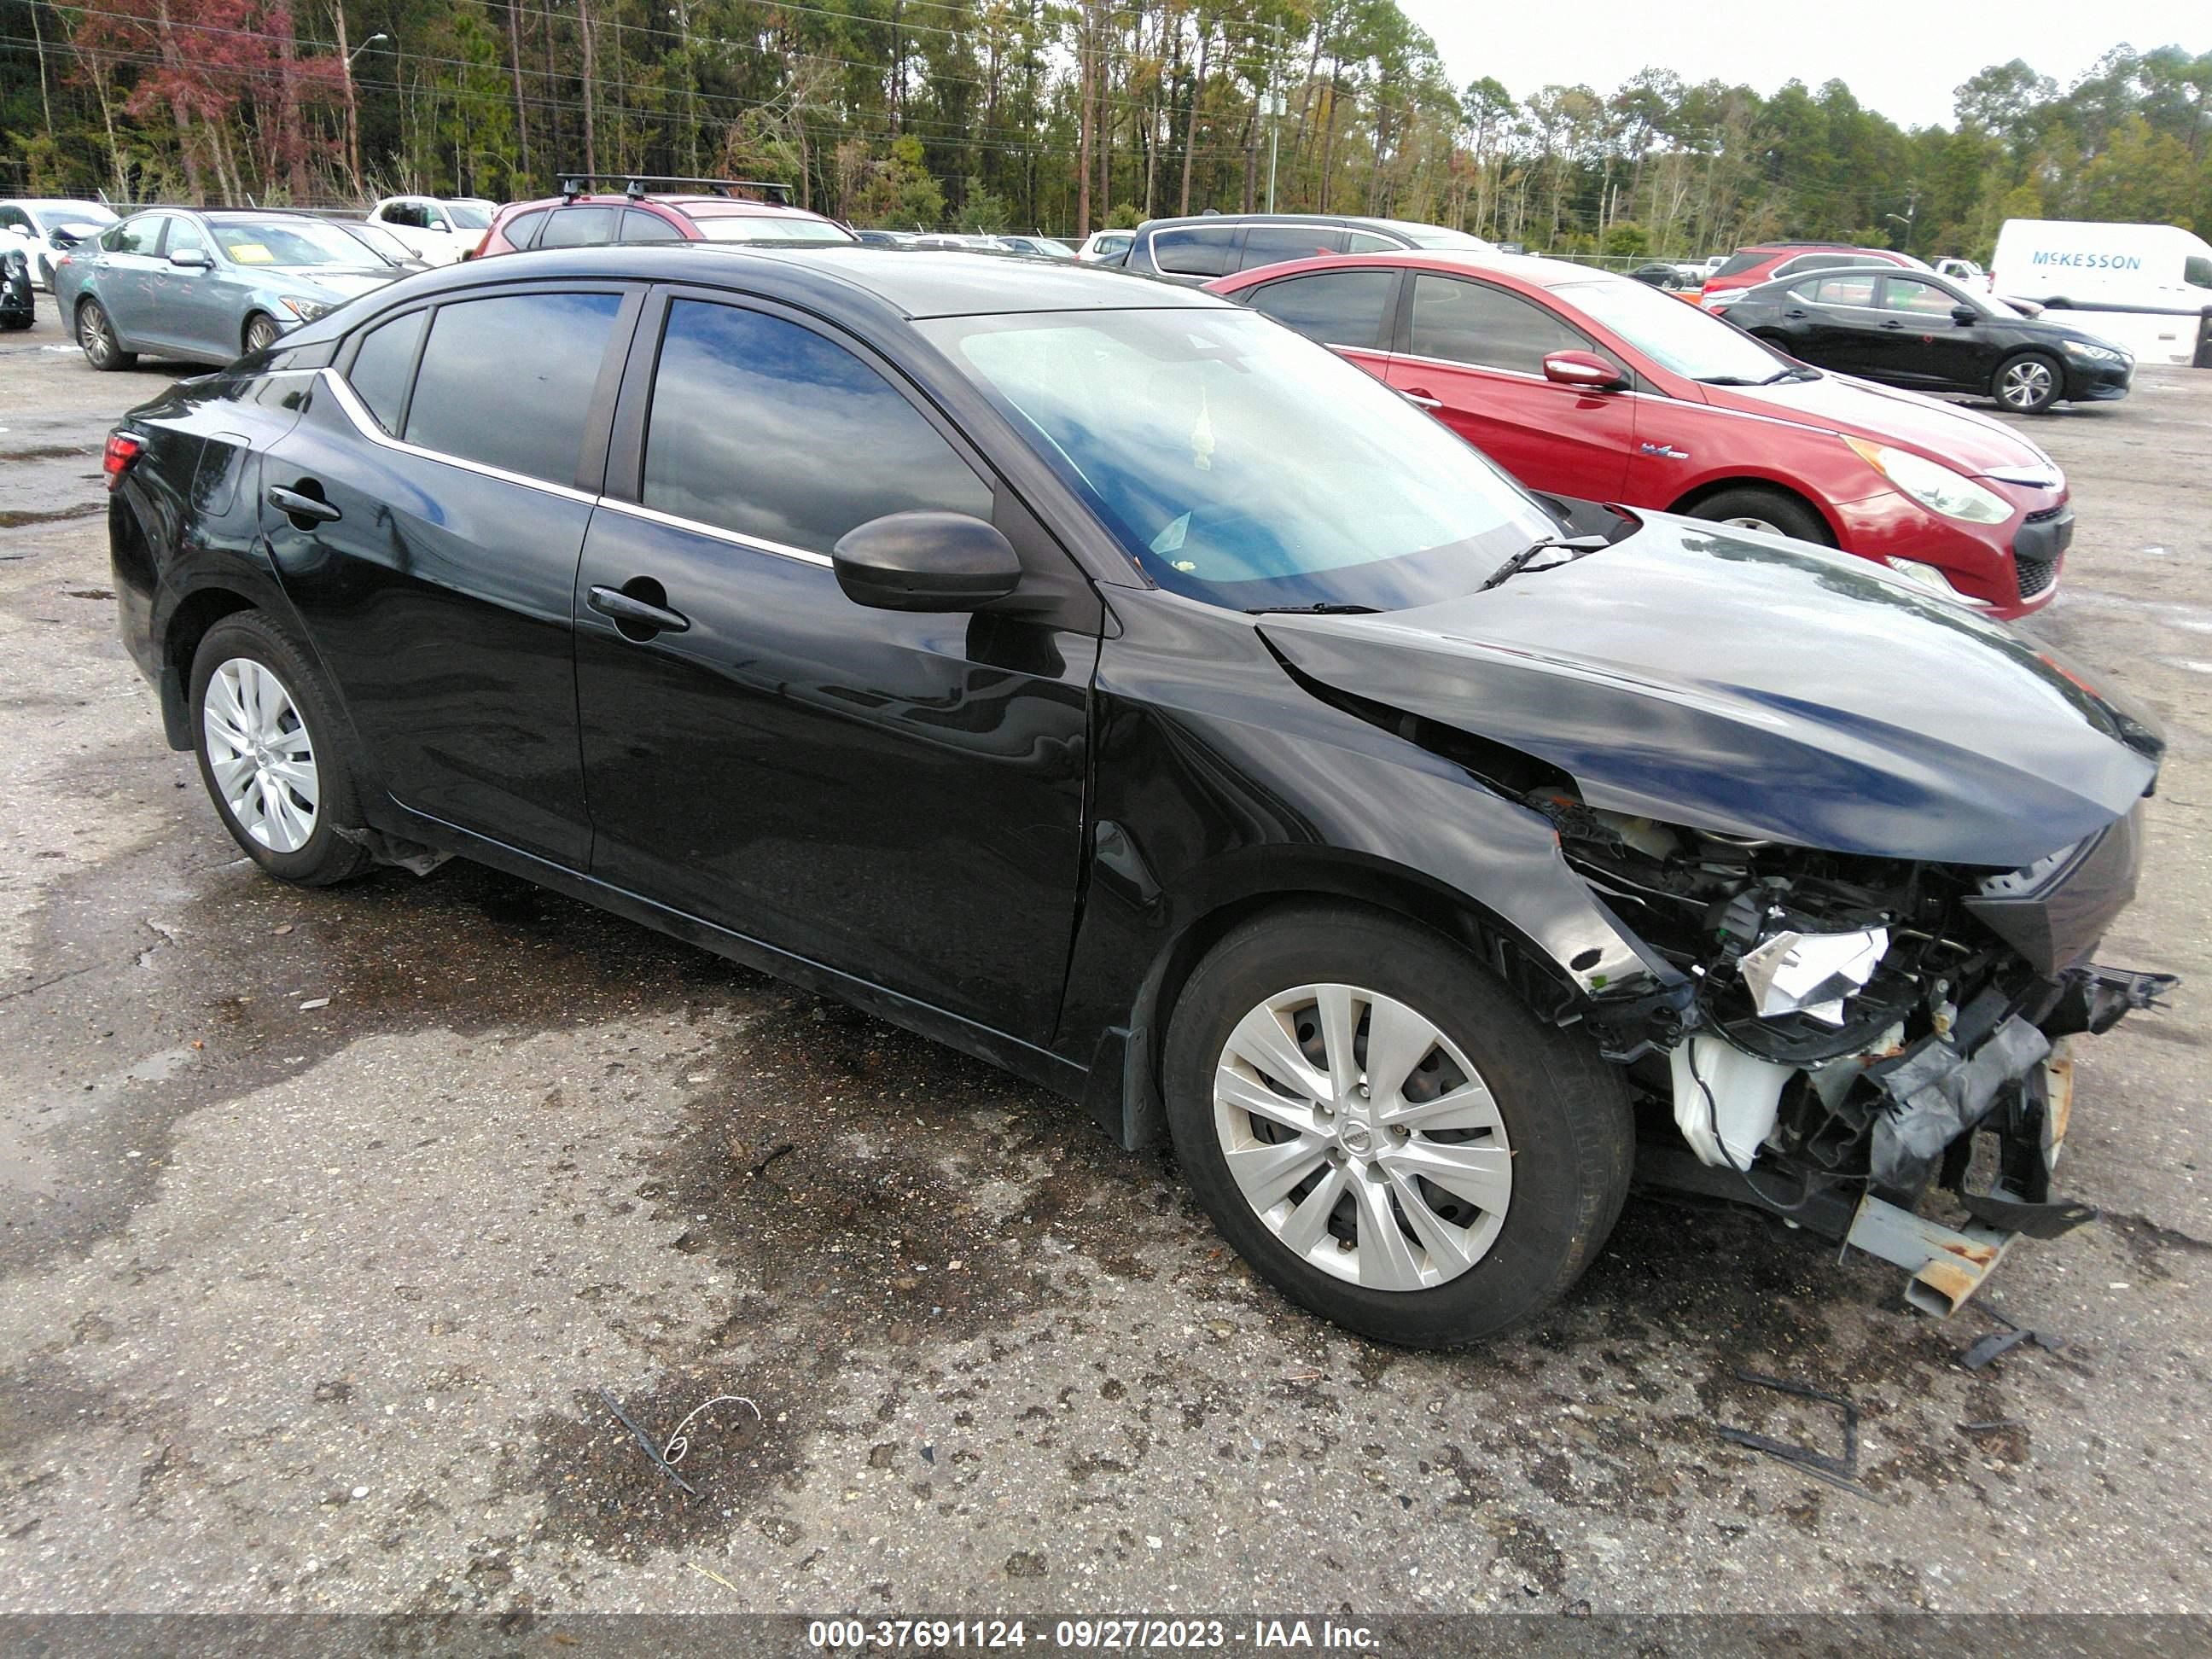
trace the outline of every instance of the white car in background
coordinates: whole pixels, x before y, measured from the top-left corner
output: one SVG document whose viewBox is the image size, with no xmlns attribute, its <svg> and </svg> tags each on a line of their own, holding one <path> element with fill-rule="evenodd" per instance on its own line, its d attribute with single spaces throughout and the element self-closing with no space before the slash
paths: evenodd
<svg viewBox="0 0 2212 1659">
<path fill-rule="evenodd" d="M 0 201 L 0 251 L 15 242 L 22 243 L 34 286 L 52 290 L 53 262 L 79 240 L 99 233 L 118 219 L 115 211 L 97 202 L 62 198 L 16 198 Z"/>
<path fill-rule="evenodd" d="M 471 255 L 481 243 L 497 210 L 497 204 L 483 198 L 441 198 L 425 196 L 401 196 L 381 199 L 368 215 L 368 222 L 383 228 L 405 245 L 424 263 L 436 266 L 456 263 Z"/>
<path fill-rule="evenodd" d="M 1133 229 L 1095 231 L 1082 245 L 1076 254 L 1081 263 L 1119 264 L 1125 260 L 1134 241 L 1136 232 Z"/>
</svg>

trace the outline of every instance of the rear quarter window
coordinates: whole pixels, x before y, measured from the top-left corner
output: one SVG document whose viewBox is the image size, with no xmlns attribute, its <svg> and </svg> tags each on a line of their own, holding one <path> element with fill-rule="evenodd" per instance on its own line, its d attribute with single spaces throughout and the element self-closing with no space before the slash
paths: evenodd
<svg viewBox="0 0 2212 1659">
<path fill-rule="evenodd" d="M 548 210 L 543 209 L 517 216 L 502 228 L 501 234 L 508 243 L 519 252 L 532 247 L 549 216 Z"/>
</svg>

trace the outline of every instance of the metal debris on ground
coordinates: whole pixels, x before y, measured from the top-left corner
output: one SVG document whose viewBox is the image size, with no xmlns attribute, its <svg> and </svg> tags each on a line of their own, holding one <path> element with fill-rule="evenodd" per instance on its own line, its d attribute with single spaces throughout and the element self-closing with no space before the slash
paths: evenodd
<svg viewBox="0 0 2212 1659">
<path fill-rule="evenodd" d="M 1962 1357 L 1960 1363 L 1966 1370 L 1980 1370 L 2023 1341 L 2031 1341 L 2047 1351 L 2055 1352 L 2065 1346 L 2063 1338 L 2022 1327 L 1986 1304 L 1976 1304 L 1977 1310 L 2004 1328 L 1985 1335 L 1975 1342 Z"/>
<path fill-rule="evenodd" d="M 695 1408 L 684 1419 L 662 1450 L 661 1458 L 672 1473 L 674 1465 L 683 1461 L 690 1448 L 686 1431 L 694 1420 L 714 1406 L 723 1403 L 736 1403 L 744 1405 L 752 1411 L 757 1423 L 762 1421 L 762 1413 L 755 1402 L 747 1397 L 720 1394 Z"/>
<path fill-rule="evenodd" d="M 1735 1374 L 1740 1380 L 1760 1387 L 1837 1407 L 1843 1413 L 1843 1452 L 1835 1457 L 1806 1446 L 1784 1442 L 1753 1431 L 1726 1425 L 1716 1425 L 1717 1432 L 1725 1440 L 1786 1462 L 1842 1489 L 1871 1500 L 1881 1501 L 1856 1481 L 1858 1455 L 1858 1409 L 1847 1397 L 1800 1383 L 1740 1369 Z"/>
<path fill-rule="evenodd" d="M 698 1497 L 697 1491 L 673 1466 L 608 1390 L 602 1389 L 599 1392 L 611 1411 L 630 1432 L 645 1452 L 679 1488 L 690 1496 Z"/>
</svg>

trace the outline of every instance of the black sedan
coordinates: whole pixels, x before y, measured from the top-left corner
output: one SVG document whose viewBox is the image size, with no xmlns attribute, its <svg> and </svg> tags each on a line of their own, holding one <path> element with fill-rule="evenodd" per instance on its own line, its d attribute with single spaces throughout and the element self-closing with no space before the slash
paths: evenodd
<svg viewBox="0 0 2212 1659">
<path fill-rule="evenodd" d="M 1811 272 L 1751 289 L 1723 313 L 1729 321 L 1808 363 L 1886 384 L 1923 392 L 1988 396 L 2018 413 L 2044 413 L 2063 400 L 2100 401 L 2124 398 L 2130 387 L 2135 360 L 2124 349 L 2087 331 L 2021 312 L 1933 273 L 1854 268 Z"/>
<path fill-rule="evenodd" d="M 1472 1342 L 1536 1312 L 1572 1284 L 1613 1227 L 1632 1172 L 1766 1206 L 1903 1264 L 1932 1303 L 1966 1296 L 2012 1231 L 2059 1232 L 2087 1212 L 2049 1191 L 2049 1152 L 2065 1128 L 2052 1046 L 2147 1003 L 2166 982 L 2085 960 L 2136 880 L 2137 813 L 2162 747 L 2149 718 L 2024 639 L 1850 557 L 1705 522 L 1600 510 L 1583 537 L 1460 439 L 1364 373 L 1253 311 L 1123 273 L 927 252 L 635 246 L 528 253 L 410 276 L 131 412 L 109 439 L 110 536 L 125 639 L 235 842 L 274 878 L 313 886 L 464 855 L 859 1005 L 1061 1091 L 1130 1148 L 1167 1136 L 1221 1232 L 1285 1292 L 1368 1336 L 1423 1346 Z M 1977 1218 L 1964 1232 L 1905 1210 L 1939 1179 Z M 1999 1187 L 1968 1180 L 1976 1133 L 1997 1143 Z"/>
</svg>

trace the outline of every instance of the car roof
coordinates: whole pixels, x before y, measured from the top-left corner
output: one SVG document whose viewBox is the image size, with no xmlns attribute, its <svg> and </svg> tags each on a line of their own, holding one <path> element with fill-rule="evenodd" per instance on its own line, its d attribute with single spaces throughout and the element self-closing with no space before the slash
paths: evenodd
<svg viewBox="0 0 2212 1659">
<path fill-rule="evenodd" d="M 692 217 L 738 216 L 768 216 L 820 220 L 828 216 L 795 205 L 712 194 L 655 193 L 631 196 L 623 192 L 590 192 L 571 198 L 560 196 L 511 204 L 510 211 L 568 206 L 613 206 L 655 204 L 679 210 Z"/>
<path fill-rule="evenodd" d="M 1120 270 L 1057 261 L 1012 259 L 969 252 L 885 249 L 856 242 L 788 249 L 690 241 L 535 251 L 441 268 L 406 279 L 386 292 L 412 297 L 492 284 L 565 278 L 613 278 L 707 285 L 765 277 L 777 289 L 811 289 L 831 302 L 869 296 L 908 319 L 1024 313 L 1224 307 L 1231 302 L 1204 291 Z M 290 337 L 303 341 L 323 337 L 319 324 Z"/>
<path fill-rule="evenodd" d="M 1281 271 L 1292 265 L 1324 269 L 1369 264 L 1499 276 L 1534 288 L 1547 289 L 1595 282 L 1632 280 L 1622 274 L 1540 256 L 1511 254 L 1488 249 L 1407 249 L 1323 256 L 1237 273 L 1238 278 Z"/>
</svg>

